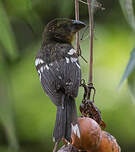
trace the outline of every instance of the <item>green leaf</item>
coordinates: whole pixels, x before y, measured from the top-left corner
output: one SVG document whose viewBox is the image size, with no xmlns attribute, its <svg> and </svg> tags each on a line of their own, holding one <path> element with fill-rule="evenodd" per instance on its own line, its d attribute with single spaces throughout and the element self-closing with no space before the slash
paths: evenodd
<svg viewBox="0 0 135 152">
<path fill-rule="evenodd" d="M 133 2 L 132 0 L 119 0 L 121 7 L 126 19 L 134 31 L 135 31 L 135 19 L 134 15 Z"/>
<path fill-rule="evenodd" d="M 0 103 L 0 122 L 4 128 L 4 129 L 6 133 L 9 145 L 11 149 L 15 152 L 17 151 L 19 147 L 18 142 L 16 136 L 15 130 L 14 119 L 14 115 L 12 107 L 11 99 L 8 99 L 10 98 L 6 96 L 8 96 L 7 93 L 8 95 L 7 91 L 8 93 L 7 85 L 4 84 L 3 86 L 3 82 L 0 81 L 1 84 L 0 89 L 1 90 L 2 90 L 0 94 L 1 98 Z M 4 82 L 5 84 L 5 81 Z"/>
<path fill-rule="evenodd" d="M 26 15 L 31 8 L 32 10 L 32 1 L 30 0 L 5 0 L 7 8 L 8 8 L 8 12 L 12 14 L 11 15 L 19 16 L 23 16 L 25 14 Z"/>
<path fill-rule="evenodd" d="M 121 86 L 125 79 L 126 79 L 131 75 L 135 68 L 135 47 L 131 53 L 131 55 L 128 63 L 123 75 L 121 80 L 119 84 L 119 87 L 121 87 Z"/>
<path fill-rule="evenodd" d="M 128 87 L 131 94 L 132 99 L 135 103 L 135 67 L 133 71 L 128 78 Z"/>
<path fill-rule="evenodd" d="M 8 57 L 12 60 L 16 59 L 18 56 L 17 48 L 15 39 L 14 34 L 11 27 L 8 17 L 3 6 L 2 2 L 0 0 L 0 42 L 4 48 L 4 50 Z"/>
<path fill-rule="evenodd" d="M 43 28 L 42 26 L 43 24 L 40 17 L 36 11 L 34 7 L 38 2 L 39 4 L 39 1 L 25 0 L 5 0 L 6 2 L 6 7 L 8 8 L 7 11 L 8 9 L 8 14 L 10 14 L 10 16 L 17 16 L 17 18 L 20 18 L 26 21 L 27 24 L 29 24 L 36 35 L 39 33 L 41 33 L 41 31 Z M 48 7 L 47 5 L 46 7 Z"/>
<path fill-rule="evenodd" d="M 4 58 L 1 55 L 0 57 L 0 125 L 3 127 L 6 134 L 10 149 L 13 152 L 17 152 L 19 148 L 18 140 L 17 139 L 16 135 L 15 126 L 14 115 L 12 102 L 11 87 L 9 74 L 9 70 L 7 70 L 7 66 L 6 66 Z"/>
</svg>

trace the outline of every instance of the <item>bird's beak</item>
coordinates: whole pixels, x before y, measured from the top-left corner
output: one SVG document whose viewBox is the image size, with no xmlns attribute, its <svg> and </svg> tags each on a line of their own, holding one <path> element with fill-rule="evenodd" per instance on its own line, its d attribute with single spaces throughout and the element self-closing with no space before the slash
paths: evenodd
<svg viewBox="0 0 135 152">
<path fill-rule="evenodd" d="M 85 27 L 86 25 L 86 24 L 78 20 L 72 20 L 72 30 L 74 33 L 79 31 L 81 29 Z"/>
</svg>

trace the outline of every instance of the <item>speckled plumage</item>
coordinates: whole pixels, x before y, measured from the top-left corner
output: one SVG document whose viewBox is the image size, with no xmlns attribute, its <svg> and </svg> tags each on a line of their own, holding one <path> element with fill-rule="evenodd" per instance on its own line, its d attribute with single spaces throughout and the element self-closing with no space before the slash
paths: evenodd
<svg viewBox="0 0 135 152">
<path fill-rule="evenodd" d="M 73 125 L 77 124 L 77 115 L 75 102 L 74 98 L 77 97 L 80 84 L 81 76 L 81 71 L 78 59 L 78 56 L 71 43 L 73 35 L 83 27 L 85 27 L 83 23 L 78 21 L 77 24 L 79 25 L 74 25 L 75 21 L 67 19 L 57 19 L 52 21 L 46 26 L 46 27 L 44 31 L 43 38 L 43 42 L 41 48 L 36 57 L 36 61 L 35 62 L 37 71 L 38 71 L 40 78 L 41 83 L 43 88 L 46 93 L 57 107 L 56 121 L 55 123 L 54 134 L 53 134 L 55 141 L 58 141 L 64 137 L 65 138 L 69 141 L 70 141 L 71 137 L 71 124 Z"/>
</svg>

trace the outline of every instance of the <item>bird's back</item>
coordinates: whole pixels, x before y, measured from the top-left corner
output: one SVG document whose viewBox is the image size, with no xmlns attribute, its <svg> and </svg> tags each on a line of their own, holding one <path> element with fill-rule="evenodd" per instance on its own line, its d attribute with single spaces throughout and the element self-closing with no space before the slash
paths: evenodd
<svg viewBox="0 0 135 152">
<path fill-rule="evenodd" d="M 36 57 L 36 67 L 39 74 L 40 78 L 43 88 L 48 95 L 55 104 L 59 104 L 59 100 L 60 100 L 62 94 L 64 93 L 70 96 L 75 97 L 77 96 L 81 78 L 81 72 L 80 67 L 76 50 L 72 47 L 72 45 L 64 43 L 50 43 L 45 45 L 40 49 L 40 50 Z"/>
</svg>

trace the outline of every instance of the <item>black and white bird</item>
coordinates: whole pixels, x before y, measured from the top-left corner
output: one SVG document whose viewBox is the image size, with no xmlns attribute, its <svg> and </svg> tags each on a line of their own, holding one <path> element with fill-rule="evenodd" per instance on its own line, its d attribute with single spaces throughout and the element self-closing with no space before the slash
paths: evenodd
<svg viewBox="0 0 135 152">
<path fill-rule="evenodd" d="M 78 94 L 78 90 L 80 85 L 81 75 L 81 71 L 79 62 L 77 52 L 72 45 L 73 36 L 74 36 L 76 32 L 77 32 L 85 26 L 84 22 L 74 20 L 66 19 L 55 19 L 50 22 L 47 25 L 44 30 L 43 36 L 43 40 L 42 45 L 40 50 L 37 54 L 35 61 L 36 68 L 43 88 L 46 93 L 57 107 L 57 111 L 54 131 L 53 134 L 53 138 L 55 142 L 57 142 L 64 138 L 68 141 L 71 141 L 71 129 L 79 138 L 80 136 L 80 132 L 77 120 L 77 114 L 75 100 Z"/>
</svg>

